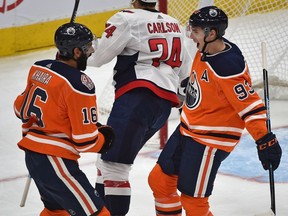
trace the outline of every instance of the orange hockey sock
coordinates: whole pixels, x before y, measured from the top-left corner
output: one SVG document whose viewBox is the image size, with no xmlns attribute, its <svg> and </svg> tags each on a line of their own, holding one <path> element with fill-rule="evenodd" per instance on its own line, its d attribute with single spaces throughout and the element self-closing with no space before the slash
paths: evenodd
<svg viewBox="0 0 288 216">
<path fill-rule="evenodd" d="M 40 216 L 70 216 L 69 212 L 68 214 L 66 210 L 50 210 L 46 208 L 44 208 L 40 214 Z"/>
<path fill-rule="evenodd" d="M 101 216 L 110 216 L 111 215 L 106 207 L 104 206 L 98 215 Z"/>
<path fill-rule="evenodd" d="M 213 214 L 209 211 L 210 205 L 209 207 L 208 197 L 202 198 L 197 198 L 182 194 L 181 197 L 181 201 L 184 209 L 186 213 L 186 216 L 213 216 Z"/>
<path fill-rule="evenodd" d="M 166 175 L 158 164 L 156 164 L 154 168 L 152 170 L 149 175 L 148 182 L 151 189 L 152 189 L 155 200 L 156 215 L 159 216 L 181 216 L 182 208 L 179 195 L 177 193 L 177 181 L 178 177 L 175 175 Z"/>
</svg>

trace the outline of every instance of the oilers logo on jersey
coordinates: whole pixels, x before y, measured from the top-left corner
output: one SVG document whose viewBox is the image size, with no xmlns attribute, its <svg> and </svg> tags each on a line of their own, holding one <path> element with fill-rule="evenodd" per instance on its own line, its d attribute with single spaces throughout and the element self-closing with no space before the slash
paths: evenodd
<svg viewBox="0 0 288 216">
<path fill-rule="evenodd" d="M 200 103 L 201 99 L 201 89 L 199 83 L 197 79 L 197 76 L 195 71 L 194 70 L 191 74 L 187 87 L 186 92 L 186 102 L 185 102 L 187 107 L 191 110 L 197 108 Z"/>
</svg>

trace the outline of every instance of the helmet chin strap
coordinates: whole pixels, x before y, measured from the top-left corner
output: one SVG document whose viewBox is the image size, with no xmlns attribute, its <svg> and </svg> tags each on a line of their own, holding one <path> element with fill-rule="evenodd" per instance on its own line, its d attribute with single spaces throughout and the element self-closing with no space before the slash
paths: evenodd
<svg viewBox="0 0 288 216">
<path fill-rule="evenodd" d="M 204 38 L 204 42 L 205 42 L 203 47 L 201 51 L 202 55 L 201 57 L 201 61 L 204 61 L 205 57 L 207 56 L 208 52 L 205 52 L 205 50 L 208 44 L 215 41 L 220 37 L 217 35 L 216 38 L 210 41 L 208 41 L 206 40 L 208 36 L 211 29 L 209 28 L 211 27 L 205 27 L 204 31 L 205 35 Z"/>
</svg>

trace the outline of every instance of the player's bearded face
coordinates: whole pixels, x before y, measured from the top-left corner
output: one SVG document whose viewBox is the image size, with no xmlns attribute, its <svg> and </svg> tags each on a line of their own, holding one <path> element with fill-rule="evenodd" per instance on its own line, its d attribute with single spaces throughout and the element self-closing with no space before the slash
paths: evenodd
<svg viewBox="0 0 288 216">
<path fill-rule="evenodd" d="M 82 52 L 80 56 L 77 60 L 77 68 L 82 71 L 85 71 L 87 66 L 87 59 L 93 54 L 95 50 L 94 49 L 93 44 L 91 41 L 90 43 L 82 47 Z M 95 48 L 97 45 L 97 39 L 94 44 Z"/>
<path fill-rule="evenodd" d="M 77 69 L 82 70 L 80 71 L 85 71 L 87 66 L 87 61 L 88 57 L 87 56 L 83 51 L 80 56 L 77 60 Z"/>
</svg>

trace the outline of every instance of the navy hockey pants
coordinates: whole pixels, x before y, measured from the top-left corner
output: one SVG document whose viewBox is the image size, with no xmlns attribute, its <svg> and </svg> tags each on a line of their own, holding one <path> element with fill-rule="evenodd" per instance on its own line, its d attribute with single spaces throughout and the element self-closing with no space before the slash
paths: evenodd
<svg viewBox="0 0 288 216">
<path fill-rule="evenodd" d="M 77 161 L 41 154 L 26 150 L 25 155 L 26 166 L 38 189 L 44 206 L 50 210 L 65 210 L 70 213 L 70 215 L 76 216 L 91 215 L 103 209 L 104 203 L 89 181 L 84 173 L 79 168 Z"/>
<path fill-rule="evenodd" d="M 204 144 L 199 143 L 190 137 L 184 136 L 179 132 L 180 124 L 170 137 L 161 153 L 157 162 L 161 167 L 164 173 L 171 175 L 178 175 L 178 183 L 177 187 L 179 191 L 187 195 L 194 197 L 207 197 L 211 195 L 213 189 L 213 185 L 216 177 L 217 172 L 220 166 L 222 161 L 226 159 L 229 153 L 218 149 L 203 145 Z"/>
<path fill-rule="evenodd" d="M 171 112 L 171 102 L 163 99 L 157 96 L 151 91 L 149 89 L 141 88 L 137 88 L 126 93 L 119 98 L 114 102 L 112 110 L 107 123 L 109 125 L 114 129 L 115 135 L 115 141 L 111 149 L 106 153 L 101 155 L 101 159 L 108 161 L 129 164 L 133 164 L 134 161 L 138 153 L 144 145 L 166 122 Z"/>
</svg>

